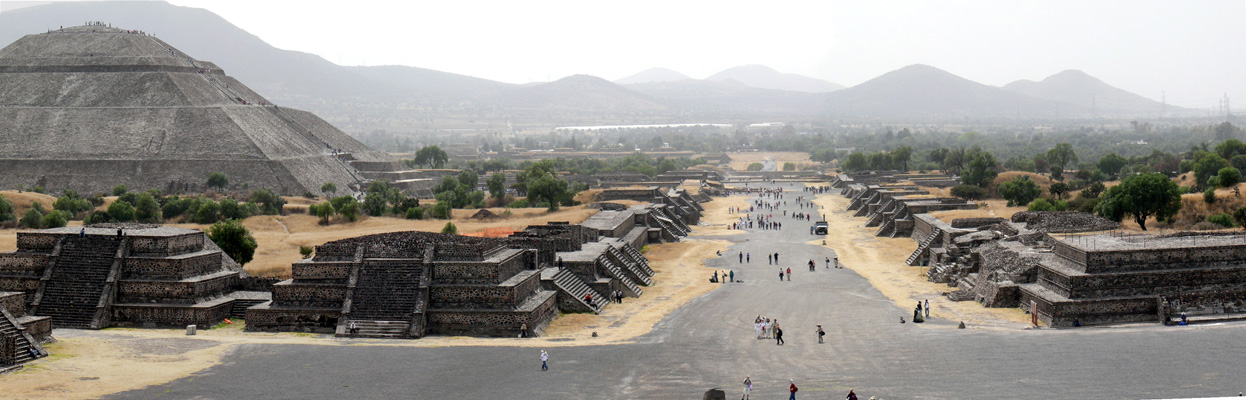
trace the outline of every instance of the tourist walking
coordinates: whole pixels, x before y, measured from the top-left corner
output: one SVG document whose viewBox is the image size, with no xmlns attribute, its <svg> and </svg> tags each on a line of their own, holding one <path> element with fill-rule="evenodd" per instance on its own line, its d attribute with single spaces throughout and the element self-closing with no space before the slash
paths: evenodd
<svg viewBox="0 0 1246 400">
<path fill-rule="evenodd" d="M 781 267 L 779 270 L 779 275 L 780 281 L 783 281 L 784 279 L 784 269 Z"/>
<path fill-rule="evenodd" d="M 796 398 L 796 393 L 798 390 L 797 386 L 794 384 L 794 380 L 790 379 L 789 380 L 790 385 L 789 387 L 790 397 L 789 395 L 789 400 L 795 400 Z"/>
<path fill-rule="evenodd" d="M 787 276 L 787 280 L 790 281 L 790 278 L 792 274 L 791 271 L 790 267 L 786 269 Z"/>
<path fill-rule="evenodd" d="M 850 391 L 847 396 L 846 399 L 847 400 L 858 400 L 858 399 L 854 392 L 854 389 L 850 389 Z"/>
<path fill-rule="evenodd" d="M 743 256 L 744 258 L 743 252 L 740 252 L 739 255 L 739 263 L 743 263 Z"/>
<path fill-rule="evenodd" d="M 751 393 L 752 387 L 751 377 L 747 376 L 743 382 L 744 388 L 743 394 L 741 400 L 748 400 Z"/>
<path fill-rule="evenodd" d="M 829 269 L 830 267 L 830 258 L 828 257 L 826 258 L 825 259 L 825 268 Z"/>
<path fill-rule="evenodd" d="M 838 262 L 838 258 L 836 255 L 833 260 L 835 268 L 842 268 Z"/>
<path fill-rule="evenodd" d="M 824 340 L 825 332 L 822 326 L 823 325 L 818 324 L 817 326 L 816 333 L 818 338 L 818 342 L 819 344 L 824 343 Z"/>
<path fill-rule="evenodd" d="M 782 329 L 776 323 L 773 329 L 774 331 L 774 336 L 776 339 L 776 344 L 779 345 L 783 345 L 784 341 L 782 337 L 783 333 Z"/>
<path fill-rule="evenodd" d="M 927 320 L 930 316 L 930 307 L 928 299 L 926 299 L 924 303 L 924 315 Z"/>
<path fill-rule="evenodd" d="M 519 337 L 522 338 L 526 338 L 528 335 L 528 329 L 526 323 L 522 323 L 521 326 Z"/>
<path fill-rule="evenodd" d="M 541 353 L 540 357 L 542 364 L 541 369 L 544 371 L 549 369 L 547 363 L 549 357 L 548 353 L 544 350 L 542 350 Z"/>
<path fill-rule="evenodd" d="M 734 273 L 733 269 L 728 271 L 729 275 L 729 280 L 730 282 L 734 282 Z"/>
<path fill-rule="evenodd" d="M 768 265 L 772 265 L 773 263 L 773 256 L 772 254 L 768 254 Z"/>
</svg>

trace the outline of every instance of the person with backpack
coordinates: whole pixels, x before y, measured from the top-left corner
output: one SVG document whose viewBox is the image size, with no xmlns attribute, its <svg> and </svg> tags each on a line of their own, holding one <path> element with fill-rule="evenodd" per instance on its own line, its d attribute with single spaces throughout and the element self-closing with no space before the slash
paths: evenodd
<svg viewBox="0 0 1246 400">
<path fill-rule="evenodd" d="M 750 376 L 746 376 L 746 378 L 743 382 L 744 388 L 743 394 L 741 400 L 748 400 L 751 393 L 752 388 L 752 384 Z"/>
<path fill-rule="evenodd" d="M 789 400 L 795 400 L 796 398 L 796 393 L 798 390 L 797 386 L 794 384 L 794 380 L 790 379 L 789 380 L 790 385 L 789 387 L 790 397 L 789 395 Z"/>
<path fill-rule="evenodd" d="M 824 343 L 824 340 L 825 332 L 822 326 L 823 325 L 818 324 L 816 332 L 818 337 L 818 343 Z"/>
</svg>

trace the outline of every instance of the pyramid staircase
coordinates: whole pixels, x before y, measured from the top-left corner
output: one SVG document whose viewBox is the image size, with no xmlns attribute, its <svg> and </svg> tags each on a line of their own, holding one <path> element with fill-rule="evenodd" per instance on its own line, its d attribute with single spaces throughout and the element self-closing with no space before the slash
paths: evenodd
<svg viewBox="0 0 1246 400">
<path fill-rule="evenodd" d="M 552 273 L 552 281 L 557 290 L 585 308 L 591 310 L 595 313 L 600 313 L 609 302 L 609 298 L 593 289 L 576 274 L 565 268 L 552 268 L 558 272 Z M 593 305 L 588 304 L 585 300 L 586 295 L 592 295 L 595 300 Z"/>
<path fill-rule="evenodd" d="M 22 364 L 47 355 L 34 338 L 23 329 L 19 327 L 16 318 L 5 309 L 0 308 L 0 340 L 10 342 L 12 351 L 8 354 L 0 353 L 0 367 L 8 365 L 15 365 Z"/>
<path fill-rule="evenodd" d="M 606 250 L 606 254 L 609 260 L 619 265 L 621 269 L 625 273 L 635 282 L 640 285 L 649 286 L 653 283 L 649 276 L 639 268 L 635 266 L 636 263 L 626 257 L 618 250 L 612 246 L 607 246 Z"/>
<path fill-rule="evenodd" d="M 366 261 L 358 260 L 362 263 L 355 274 L 355 285 L 351 294 L 348 308 L 339 324 L 336 336 L 345 337 L 388 338 L 417 338 L 423 336 L 425 321 L 425 312 L 428 302 L 428 286 L 429 272 L 423 263 L 413 263 L 408 259 L 370 259 Z M 351 333 L 348 326 L 351 322 L 355 323 L 358 333 Z M 357 252 L 357 260 L 361 258 L 361 252 Z"/>
<path fill-rule="evenodd" d="M 906 260 L 906 265 L 915 266 L 922 255 L 937 241 L 939 241 L 943 233 L 942 229 L 936 227 L 919 245 L 915 251 Z"/>
<path fill-rule="evenodd" d="M 610 277 L 618 280 L 625 287 L 625 294 L 634 297 L 638 297 L 644 292 L 635 282 L 607 257 L 603 256 L 596 260 L 597 265 Z"/>
<path fill-rule="evenodd" d="M 67 237 L 62 240 L 53 266 L 46 273 L 34 305 L 35 315 L 52 317 L 53 328 L 100 329 L 106 313 L 104 309 L 111 301 L 125 240 L 107 236 L 88 236 L 84 237 Z"/>
</svg>

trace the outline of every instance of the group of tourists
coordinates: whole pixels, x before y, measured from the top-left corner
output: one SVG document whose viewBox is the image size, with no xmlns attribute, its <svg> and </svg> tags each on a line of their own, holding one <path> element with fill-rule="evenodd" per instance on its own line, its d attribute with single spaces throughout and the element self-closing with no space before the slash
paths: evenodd
<svg viewBox="0 0 1246 400">
<path fill-rule="evenodd" d="M 746 376 L 745 380 L 743 381 L 744 389 L 741 400 L 749 400 L 754 387 L 750 376 Z M 789 385 L 788 389 L 789 393 L 789 400 L 796 400 L 796 394 L 800 389 L 794 384 L 794 379 L 789 379 Z M 850 389 L 844 400 L 859 400 L 855 393 L 855 389 Z M 870 397 L 870 400 L 877 400 L 876 397 Z"/>
</svg>

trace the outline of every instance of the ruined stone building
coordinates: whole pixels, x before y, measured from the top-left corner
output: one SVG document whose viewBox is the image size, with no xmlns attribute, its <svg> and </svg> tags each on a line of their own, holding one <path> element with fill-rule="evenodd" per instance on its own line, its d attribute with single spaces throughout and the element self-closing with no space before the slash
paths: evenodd
<svg viewBox="0 0 1246 400">
<path fill-rule="evenodd" d="M 17 232 L 17 252 L 0 253 L 0 291 L 20 292 L 25 314 L 45 318 L 50 328 L 73 328 L 94 329 L 122 325 L 170 326 L 181 327 L 192 324 L 209 327 L 231 316 L 240 317 L 245 308 L 266 300 L 266 293 L 237 291 L 246 275 L 238 265 L 218 248 L 202 231 L 142 224 L 100 224 L 84 228 L 69 227 Z"/>
<path fill-rule="evenodd" d="M 311 113 L 274 105 L 210 62 L 195 59 L 151 35 L 103 26 L 79 26 L 26 36 L 0 50 L 0 172 L 0 188 L 42 186 L 54 192 L 70 188 L 84 192 L 106 192 L 120 183 L 134 190 L 160 189 L 172 192 L 201 190 L 210 172 L 225 172 L 233 185 L 272 189 L 282 194 L 318 193 L 322 184 L 332 182 L 344 190 L 403 167 L 389 156 L 372 150 Z"/>
</svg>

